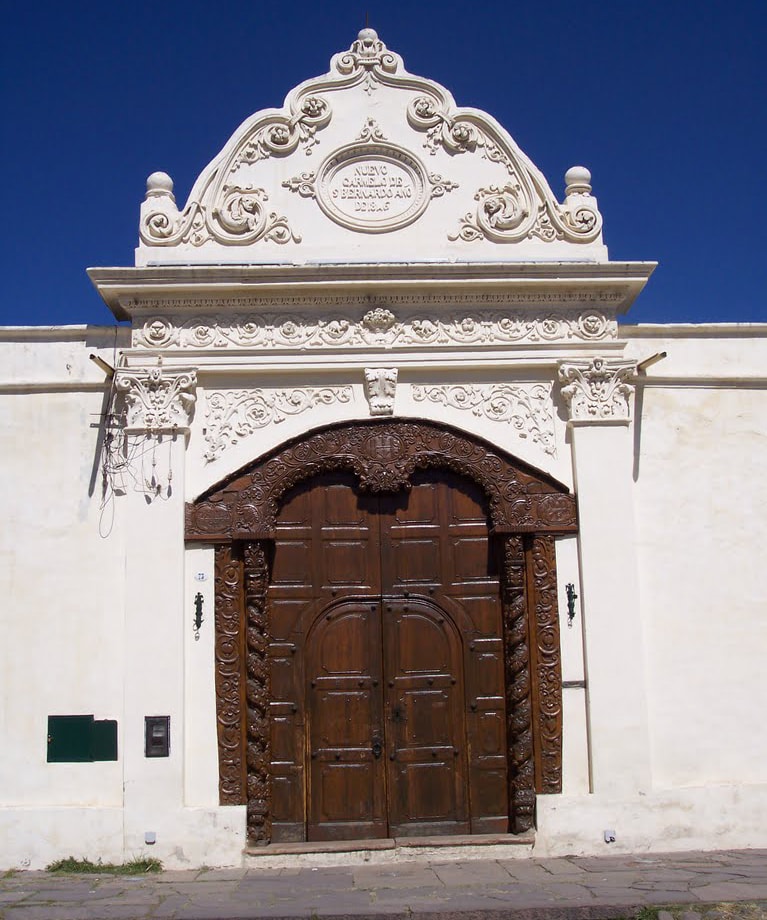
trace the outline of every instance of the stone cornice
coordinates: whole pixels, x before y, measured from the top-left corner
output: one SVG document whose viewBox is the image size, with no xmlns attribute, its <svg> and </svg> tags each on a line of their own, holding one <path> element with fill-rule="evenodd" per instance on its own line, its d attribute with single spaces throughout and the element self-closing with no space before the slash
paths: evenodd
<svg viewBox="0 0 767 920">
<path fill-rule="evenodd" d="M 519 263 L 478 263 L 399 263 L 243 266 L 174 266 L 131 268 L 91 268 L 88 273 L 101 296 L 119 320 L 133 319 L 137 301 L 146 301 L 143 312 L 159 308 L 170 300 L 177 301 L 180 312 L 197 312 L 195 302 L 223 298 L 244 298 L 255 306 L 260 300 L 267 306 L 276 297 L 293 298 L 296 306 L 307 308 L 320 296 L 338 298 L 339 302 L 367 297 L 372 306 L 386 306 L 388 297 L 397 296 L 406 302 L 411 295 L 415 304 L 427 294 L 446 300 L 459 295 L 479 298 L 485 293 L 532 295 L 547 293 L 555 304 L 557 292 L 567 292 L 566 303 L 588 303 L 596 297 L 609 295 L 609 301 L 618 313 L 626 312 L 655 268 L 655 263 L 583 262 Z M 536 296 L 530 296 L 531 305 L 536 305 Z M 571 292 L 577 292 L 575 302 Z"/>
</svg>

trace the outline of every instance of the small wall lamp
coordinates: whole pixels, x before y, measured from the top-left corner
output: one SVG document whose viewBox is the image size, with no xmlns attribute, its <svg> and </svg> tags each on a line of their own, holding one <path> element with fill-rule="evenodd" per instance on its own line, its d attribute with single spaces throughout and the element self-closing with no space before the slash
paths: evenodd
<svg viewBox="0 0 767 920">
<path fill-rule="evenodd" d="M 194 627 L 194 637 L 197 642 L 200 637 L 200 630 L 201 626 L 204 621 L 203 614 L 203 606 L 204 600 L 202 592 L 198 592 L 195 597 L 194 601 L 195 611 L 194 619 L 193 623 Z"/>
<path fill-rule="evenodd" d="M 573 583 L 569 583 L 566 585 L 567 605 L 568 610 L 567 615 L 567 624 L 569 628 L 572 628 L 572 623 L 575 616 L 575 601 L 578 597 L 578 595 L 575 591 L 575 587 Z"/>
</svg>

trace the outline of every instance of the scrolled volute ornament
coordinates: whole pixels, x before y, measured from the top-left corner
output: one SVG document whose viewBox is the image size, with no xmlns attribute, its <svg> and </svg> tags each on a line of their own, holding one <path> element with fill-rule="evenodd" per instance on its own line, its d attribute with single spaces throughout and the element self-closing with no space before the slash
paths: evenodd
<svg viewBox="0 0 767 920">
<path fill-rule="evenodd" d="M 363 75 L 367 72 L 374 76 L 376 72 L 395 73 L 398 68 L 398 56 L 390 52 L 372 28 L 364 28 L 360 32 L 348 51 L 334 56 L 332 63 L 336 70 L 344 75 Z"/>
</svg>

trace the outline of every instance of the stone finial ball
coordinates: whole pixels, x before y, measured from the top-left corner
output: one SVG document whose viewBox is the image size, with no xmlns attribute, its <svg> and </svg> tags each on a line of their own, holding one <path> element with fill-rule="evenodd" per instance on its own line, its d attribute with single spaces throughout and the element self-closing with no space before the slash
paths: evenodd
<svg viewBox="0 0 767 920">
<path fill-rule="evenodd" d="M 591 174 L 589 170 L 582 166 L 572 166 L 565 174 L 565 181 L 568 189 L 580 189 L 591 190 Z"/>
<path fill-rule="evenodd" d="M 378 40 L 378 34 L 374 29 L 370 28 L 364 28 L 358 33 L 358 37 L 359 41 L 364 42 L 374 42 Z"/>
<path fill-rule="evenodd" d="M 151 173 L 146 181 L 146 189 L 148 195 L 152 195 L 165 194 L 172 195 L 173 189 L 173 181 L 169 175 L 161 171 Z"/>
</svg>

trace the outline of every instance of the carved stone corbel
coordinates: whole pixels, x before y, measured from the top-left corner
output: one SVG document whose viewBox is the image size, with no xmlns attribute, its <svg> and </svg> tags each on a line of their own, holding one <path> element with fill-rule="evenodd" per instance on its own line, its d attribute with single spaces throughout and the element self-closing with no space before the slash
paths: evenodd
<svg viewBox="0 0 767 920">
<path fill-rule="evenodd" d="M 115 391 L 123 396 L 126 412 L 126 430 L 154 432 L 188 430 L 194 414 L 197 379 L 196 370 L 192 368 L 176 368 L 167 371 L 160 361 L 156 366 L 147 368 L 118 369 L 115 375 Z"/>
<path fill-rule="evenodd" d="M 389 416 L 393 415 L 398 373 L 398 368 L 380 368 L 372 369 L 366 368 L 364 372 L 365 378 L 365 392 L 370 408 L 371 416 Z"/>
<path fill-rule="evenodd" d="M 588 360 L 563 363 L 559 365 L 559 380 L 562 385 L 561 392 L 568 408 L 570 422 L 628 422 L 631 417 L 631 398 L 635 387 L 627 381 L 637 373 L 635 362 L 609 361 L 599 357 Z"/>
</svg>

